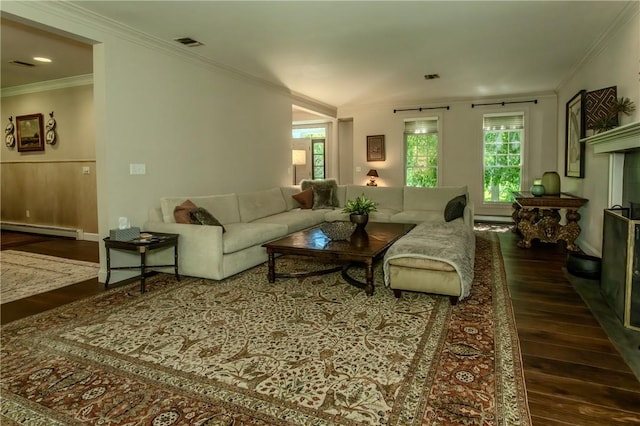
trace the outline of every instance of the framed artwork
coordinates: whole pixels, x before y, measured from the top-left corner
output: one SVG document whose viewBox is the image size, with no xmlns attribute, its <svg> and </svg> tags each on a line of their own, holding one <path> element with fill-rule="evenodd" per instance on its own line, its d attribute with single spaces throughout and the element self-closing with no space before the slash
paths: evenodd
<svg viewBox="0 0 640 426">
<path fill-rule="evenodd" d="M 384 135 L 376 135 L 372 136 L 367 136 L 367 162 L 378 161 L 385 161 L 385 156 Z"/>
<path fill-rule="evenodd" d="M 612 128 L 618 126 L 618 114 L 616 109 L 617 105 L 617 86 L 613 86 L 588 92 L 585 94 L 585 109 L 586 131 L 602 128 Z"/>
<path fill-rule="evenodd" d="M 566 136 L 565 159 L 565 176 L 569 177 L 584 178 L 585 147 L 584 143 L 579 140 L 585 137 L 585 112 L 584 107 L 586 90 L 581 90 L 572 98 L 566 104 Z"/>
<path fill-rule="evenodd" d="M 18 116 L 16 118 L 17 136 L 17 148 L 19 152 L 36 151 L 44 151 L 44 145 L 43 116 L 42 114 L 30 114 L 32 115 Z"/>
</svg>

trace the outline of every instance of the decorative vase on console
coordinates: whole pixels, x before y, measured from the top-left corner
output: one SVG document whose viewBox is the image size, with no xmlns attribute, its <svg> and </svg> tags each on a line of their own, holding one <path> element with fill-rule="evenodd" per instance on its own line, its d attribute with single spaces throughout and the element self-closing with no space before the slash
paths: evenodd
<svg viewBox="0 0 640 426">
<path fill-rule="evenodd" d="M 542 179 L 535 179 L 531 188 L 530 191 L 533 195 L 537 197 L 545 194 L 545 188 L 542 183 Z"/>
<path fill-rule="evenodd" d="M 554 171 L 548 171 L 543 174 L 541 183 L 544 188 L 544 195 L 560 195 L 560 177 L 558 173 Z"/>
</svg>

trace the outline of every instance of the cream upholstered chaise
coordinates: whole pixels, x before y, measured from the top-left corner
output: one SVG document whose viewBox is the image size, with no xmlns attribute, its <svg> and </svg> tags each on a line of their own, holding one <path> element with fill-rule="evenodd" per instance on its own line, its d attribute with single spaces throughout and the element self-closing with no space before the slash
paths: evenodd
<svg viewBox="0 0 640 426">
<path fill-rule="evenodd" d="M 449 296 L 452 306 L 469 295 L 474 274 L 475 234 L 471 228 L 460 222 L 437 223 L 429 222 L 423 222 L 394 244 L 385 254 L 383 266 L 385 275 L 385 284 L 392 288 L 396 297 L 400 297 L 402 290 L 430 293 Z"/>
</svg>

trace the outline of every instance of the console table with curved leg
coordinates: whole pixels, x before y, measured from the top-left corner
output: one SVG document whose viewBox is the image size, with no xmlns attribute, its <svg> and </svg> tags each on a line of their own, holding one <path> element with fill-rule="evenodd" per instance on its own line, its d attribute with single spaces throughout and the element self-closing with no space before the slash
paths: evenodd
<svg viewBox="0 0 640 426">
<path fill-rule="evenodd" d="M 581 216 L 577 211 L 589 200 L 566 193 L 554 196 L 534 196 L 530 191 L 512 192 L 515 200 L 513 204 L 514 211 L 512 215 L 515 225 L 515 230 L 521 234 L 523 238 L 518 242 L 518 246 L 524 248 L 530 248 L 532 240 L 536 239 L 546 243 L 555 243 L 565 240 L 568 251 L 581 252 L 581 249 L 574 243 L 581 231 L 578 222 Z M 566 224 L 560 225 L 561 217 L 559 210 L 566 209 L 565 217 Z"/>
</svg>

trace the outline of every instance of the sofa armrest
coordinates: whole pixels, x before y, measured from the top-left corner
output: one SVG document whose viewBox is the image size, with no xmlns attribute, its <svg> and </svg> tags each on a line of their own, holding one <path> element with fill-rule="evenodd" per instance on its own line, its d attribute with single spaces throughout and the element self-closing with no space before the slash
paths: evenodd
<svg viewBox="0 0 640 426">
<path fill-rule="evenodd" d="M 467 203 L 463 212 L 463 220 L 465 224 L 469 226 L 470 226 L 472 230 L 474 227 L 474 221 L 475 209 L 474 202 L 467 199 Z"/>
<path fill-rule="evenodd" d="M 146 221 L 143 226 L 144 230 L 150 232 L 172 233 L 180 235 L 178 242 L 179 266 L 181 274 L 206 278 L 223 279 L 223 236 L 222 227 L 175 223 L 167 223 L 155 221 Z M 149 257 L 153 259 L 153 263 L 172 263 L 173 250 L 157 250 L 149 253 Z"/>
</svg>

